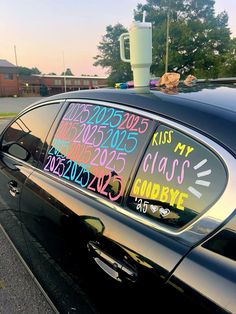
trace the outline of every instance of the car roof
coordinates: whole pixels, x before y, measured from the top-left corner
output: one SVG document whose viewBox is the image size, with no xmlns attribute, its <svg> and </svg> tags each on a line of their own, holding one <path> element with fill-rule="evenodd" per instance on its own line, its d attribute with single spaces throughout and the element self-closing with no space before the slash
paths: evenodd
<svg viewBox="0 0 236 314">
<path fill-rule="evenodd" d="M 85 99 L 105 101 L 122 104 L 131 107 L 143 110 L 147 112 L 154 113 L 181 123 L 203 133 L 227 148 L 236 155 L 236 143 L 235 139 L 236 131 L 236 86 L 233 84 L 211 84 L 199 83 L 192 87 L 180 86 L 176 89 L 169 89 L 160 88 L 151 90 L 146 88 L 120 89 L 103 89 L 87 90 L 64 93 L 47 98 L 47 100 L 70 99 Z"/>
</svg>

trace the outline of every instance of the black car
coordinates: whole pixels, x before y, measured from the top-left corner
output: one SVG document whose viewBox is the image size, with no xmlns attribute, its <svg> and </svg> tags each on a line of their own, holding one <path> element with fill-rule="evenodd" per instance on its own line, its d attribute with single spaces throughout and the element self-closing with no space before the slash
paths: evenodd
<svg viewBox="0 0 236 314">
<path fill-rule="evenodd" d="M 191 87 L 181 87 L 177 90 L 154 90 L 134 89 L 120 90 L 106 89 L 66 93 L 44 99 L 22 111 L 4 130 L 0 139 L 0 195 L 5 210 L 1 212 L 0 221 L 39 282 L 61 313 L 168 313 L 174 310 L 183 313 L 194 311 L 210 313 L 221 312 L 236 313 L 236 198 L 236 88 L 234 84 L 220 85 L 198 83 Z"/>
</svg>

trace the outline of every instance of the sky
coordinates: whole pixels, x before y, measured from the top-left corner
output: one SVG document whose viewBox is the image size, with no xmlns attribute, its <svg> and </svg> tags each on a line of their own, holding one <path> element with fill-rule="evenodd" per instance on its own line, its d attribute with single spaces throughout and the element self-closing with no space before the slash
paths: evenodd
<svg viewBox="0 0 236 314">
<path fill-rule="evenodd" d="M 106 32 L 106 26 L 110 25 L 114 25 L 119 22 L 128 29 L 133 20 L 133 11 L 136 7 L 138 3 L 146 3 L 145 0 L 57 0 L 0 0 L 0 59 L 5 59 L 16 65 L 14 47 L 16 47 L 17 62 L 19 66 L 36 67 L 43 73 L 55 72 L 57 74 L 61 74 L 65 68 L 70 68 L 75 76 L 83 74 L 93 75 L 106 76 L 106 70 L 101 68 L 93 66 L 94 61 L 93 57 L 99 53 L 97 47 L 103 36 Z M 236 0 L 215 0 L 215 4 L 216 14 L 226 10 L 229 16 L 229 26 L 234 37 L 236 37 Z"/>
</svg>

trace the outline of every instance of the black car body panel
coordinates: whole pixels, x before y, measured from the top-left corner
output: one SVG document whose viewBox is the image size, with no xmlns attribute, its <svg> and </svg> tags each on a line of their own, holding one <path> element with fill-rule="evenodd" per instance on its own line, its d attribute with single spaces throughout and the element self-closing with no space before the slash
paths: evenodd
<svg viewBox="0 0 236 314">
<path fill-rule="evenodd" d="M 236 286 L 236 266 L 232 251 L 234 237 L 226 235 L 225 250 L 221 249 L 221 241 L 217 237 L 226 229 L 235 235 L 235 226 L 231 218 L 236 207 L 232 192 L 236 182 L 235 164 L 236 144 L 233 136 L 236 132 L 236 87 L 200 86 L 184 89 L 179 94 L 171 95 L 158 91 L 132 90 L 101 90 L 76 92 L 57 95 L 41 101 L 27 108 L 15 119 L 15 123 L 35 110 L 49 112 L 41 122 L 47 124 L 42 138 L 34 146 L 34 161 L 26 152 L 25 161 L 6 150 L 6 132 L 10 132 L 11 124 L 2 135 L 3 140 L 0 155 L 0 191 L 9 210 L 16 211 L 24 233 L 17 246 L 36 276 L 60 311 L 64 314 L 73 308 L 74 312 L 118 313 L 126 311 L 155 312 L 162 301 L 167 311 L 171 309 L 173 300 L 177 311 L 188 312 L 191 306 L 205 312 L 236 312 L 234 293 Z M 109 123 L 113 128 L 122 113 L 131 124 L 134 132 L 119 130 L 107 132 L 112 136 L 111 149 L 103 148 L 100 163 L 103 169 L 108 154 L 115 156 L 114 148 L 121 133 L 127 142 L 117 155 L 118 168 L 113 169 L 109 179 L 117 180 L 118 185 L 104 184 L 107 174 L 97 178 L 96 190 L 92 184 L 95 174 L 89 184 L 90 190 L 85 189 L 86 176 L 81 180 L 78 174 L 92 171 L 76 159 L 77 164 L 64 153 L 66 142 L 79 143 L 77 131 L 88 130 L 83 137 L 83 143 L 89 143 L 100 154 L 99 135 L 104 136 L 105 124 L 95 128 L 93 141 L 88 135 L 93 126 L 93 122 L 77 123 L 75 116 L 68 113 L 78 107 L 86 111 L 85 116 L 98 111 L 97 126 L 105 113 L 114 114 L 114 119 Z M 155 164 L 150 161 L 156 161 L 163 148 L 163 154 L 158 169 L 159 175 L 171 182 L 178 165 L 182 162 L 182 169 L 176 177 L 177 185 L 163 186 L 157 203 L 150 202 L 150 194 L 156 195 L 160 185 L 151 182 Z M 190 161 L 198 176 L 195 187 L 189 177 L 186 186 L 192 197 L 184 193 L 184 174 L 190 166 Z M 124 173 L 125 186 L 118 198 L 117 191 L 122 190 L 119 173 Z M 231 95 L 224 106 L 224 97 L 218 97 L 218 91 Z M 192 205 L 189 200 L 184 213 L 183 201 L 189 199 L 200 200 Z M 187 158 L 195 149 L 197 157 L 191 160 Z M 12 241 L 17 242 L 15 234 L 8 228 Z M 153 158 L 152 148 L 155 144 L 159 150 Z M 208 200 L 207 192 L 209 187 L 215 187 Z M 168 160 L 173 161 L 172 172 L 167 164 Z M 27 250 L 21 249 L 26 238 Z M 91 163 L 90 150 L 85 151 Z M 0 218 L 7 230 L 6 219 Z M 88 113 L 87 105 L 95 111 Z M 135 136 L 141 139 L 138 147 Z M 17 143 L 24 146 L 20 138 Z M 137 184 L 143 180 L 142 188 Z M 207 197 L 201 199 L 203 192 Z M 161 214 L 156 216 L 157 208 Z M 32 145 L 27 150 L 31 153 Z M 15 147 L 17 154 L 20 147 Z M 176 142 L 172 141 L 174 133 Z M 174 223 L 179 219 L 181 223 Z M 147 217 L 147 208 L 150 213 Z"/>
<path fill-rule="evenodd" d="M 234 313 L 236 305 L 235 294 L 235 285 L 236 275 L 235 260 L 236 262 L 235 253 L 235 232 L 235 215 L 234 213 L 229 222 L 214 235 L 200 246 L 191 251 L 188 255 L 176 270 L 173 276 L 170 280 L 180 286 L 185 287 L 186 291 L 191 291 L 190 294 L 196 291 L 201 294 L 203 298 L 207 298 L 223 308 L 230 313 Z M 222 291 L 222 286 L 227 292 Z M 192 276 L 193 272 L 196 276 Z"/>
<path fill-rule="evenodd" d="M 109 312 L 109 307 L 104 302 L 104 294 L 111 302 L 116 302 L 117 297 L 114 293 L 121 283 L 104 282 L 103 274 L 97 274 L 97 265 L 91 260 L 96 259 L 98 263 L 108 263 L 107 269 L 111 272 L 114 266 L 114 277 L 122 281 L 124 286 L 140 281 L 142 286 L 146 283 L 164 284 L 169 274 L 180 260 L 188 252 L 189 247 L 180 244 L 173 239 L 160 235 L 135 221 L 111 210 L 111 209 L 81 194 L 70 186 L 63 185 L 35 171 L 29 178 L 22 193 L 22 201 L 21 206 L 22 220 L 35 241 L 39 242 L 50 255 L 62 268 L 65 272 L 70 274 L 74 281 L 82 287 L 86 294 L 96 296 L 95 301 L 103 312 Z M 128 307 L 123 300 L 116 308 L 117 313 Z M 34 270 L 38 268 L 38 260 L 32 260 Z M 158 266 L 153 263 L 158 259 Z M 137 244 L 142 242 L 142 248 Z M 136 308 L 140 306 L 137 301 Z M 123 269 L 118 269 L 119 264 Z M 118 265 L 116 270 L 114 265 Z"/>
</svg>

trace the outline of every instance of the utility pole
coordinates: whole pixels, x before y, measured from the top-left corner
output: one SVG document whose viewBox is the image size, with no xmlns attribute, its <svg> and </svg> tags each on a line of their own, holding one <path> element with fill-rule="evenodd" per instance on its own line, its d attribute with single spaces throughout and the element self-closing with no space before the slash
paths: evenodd
<svg viewBox="0 0 236 314">
<path fill-rule="evenodd" d="M 63 54 L 63 64 L 64 78 L 64 89 L 65 93 L 67 90 L 66 81 L 65 70 L 65 66 L 64 55 L 64 51 Z"/>
<path fill-rule="evenodd" d="M 165 66 L 165 73 L 168 72 L 169 52 L 169 30 L 170 14 L 169 10 L 170 12 L 170 0 L 169 1 L 167 12 L 167 19 L 166 34 L 166 51 Z"/>
<path fill-rule="evenodd" d="M 17 54 L 16 51 L 16 45 L 14 45 L 15 61 L 15 63 L 18 68 Z"/>
<path fill-rule="evenodd" d="M 16 76 L 17 80 L 17 97 L 19 94 L 19 74 L 18 69 L 19 71 L 18 66 L 18 62 L 17 58 L 16 45 L 14 45 L 14 49 L 15 59 L 15 63 L 17 68 L 17 72 Z"/>
</svg>

